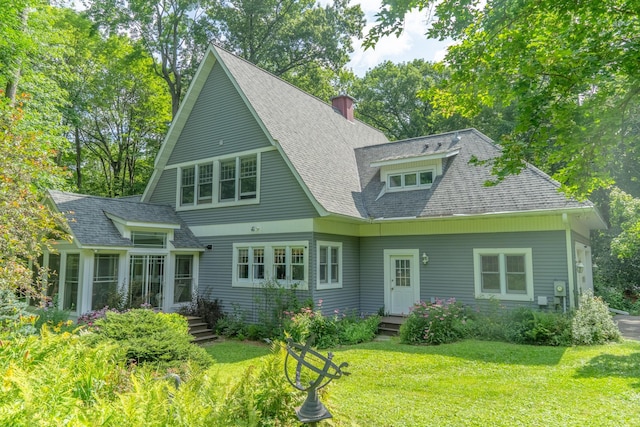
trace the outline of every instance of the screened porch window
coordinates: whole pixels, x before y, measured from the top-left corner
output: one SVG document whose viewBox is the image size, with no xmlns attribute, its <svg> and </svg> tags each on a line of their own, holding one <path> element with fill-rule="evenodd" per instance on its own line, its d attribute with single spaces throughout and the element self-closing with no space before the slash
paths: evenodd
<svg viewBox="0 0 640 427">
<path fill-rule="evenodd" d="M 99 309 L 108 306 L 117 306 L 118 302 L 122 302 L 118 300 L 118 280 L 119 254 L 96 254 L 94 257 L 94 275 L 93 280 L 92 309 Z"/>
<path fill-rule="evenodd" d="M 174 303 L 190 302 L 192 298 L 193 286 L 193 255 L 176 255 L 175 275 L 174 282 Z"/>
</svg>

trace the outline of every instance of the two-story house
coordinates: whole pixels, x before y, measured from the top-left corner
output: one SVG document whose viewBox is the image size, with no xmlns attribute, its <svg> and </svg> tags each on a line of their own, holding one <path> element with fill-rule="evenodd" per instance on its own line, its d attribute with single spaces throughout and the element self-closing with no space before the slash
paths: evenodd
<svg viewBox="0 0 640 427">
<path fill-rule="evenodd" d="M 141 199 L 108 199 L 53 191 L 49 192 L 55 208 L 66 215 L 74 241 L 45 256 L 45 264 L 58 272 L 50 286 L 66 307 L 78 314 L 104 306 L 118 289 L 132 300 L 172 312 L 198 294 L 251 310 L 257 289 L 267 280 L 276 280 L 285 287 L 294 284 L 326 309 L 355 309 L 361 312 L 407 313 L 414 301 L 450 297 L 475 306 L 492 297 L 508 304 L 561 308 L 575 307 L 579 293 L 592 287 L 589 230 L 606 227 L 592 204 L 566 198 L 551 178 L 533 166 L 493 187 L 484 185 L 491 177 L 488 167 L 469 164 L 472 157 L 487 159 L 499 155 L 499 148 L 475 129 L 390 142 L 381 132 L 353 118 L 353 98 L 337 96 L 331 106 L 218 47 L 209 48 L 159 151 L 152 177 Z"/>
</svg>

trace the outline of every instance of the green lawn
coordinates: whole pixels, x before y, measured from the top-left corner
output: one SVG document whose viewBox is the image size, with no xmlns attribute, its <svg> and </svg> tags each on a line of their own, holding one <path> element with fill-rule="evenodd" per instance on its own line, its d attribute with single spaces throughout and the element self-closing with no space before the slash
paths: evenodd
<svg viewBox="0 0 640 427">
<path fill-rule="evenodd" d="M 333 383 L 326 403 L 334 417 L 332 423 L 336 426 L 611 426 L 640 426 L 640 343 L 631 341 L 606 346 L 563 348 L 526 346 L 494 342 L 470 341 L 438 346 L 407 346 L 392 340 L 332 349 L 336 363 L 348 362 L 351 375 Z M 229 341 L 211 345 L 208 350 L 217 361 L 222 379 L 241 375 L 247 366 L 260 363 L 260 359 L 270 352 L 267 346 Z"/>
</svg>

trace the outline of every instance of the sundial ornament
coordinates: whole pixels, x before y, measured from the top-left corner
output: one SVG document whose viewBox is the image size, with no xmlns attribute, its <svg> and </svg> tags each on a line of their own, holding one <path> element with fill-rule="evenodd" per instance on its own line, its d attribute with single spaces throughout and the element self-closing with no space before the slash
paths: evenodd
<svg viewBox="0 0 640 427">
<path fill-rule="evenodd" d="M 350 374 L 341 370 L 349 365 L 345 362 L 338 366 L 332 361 L 333 355 L 330 351 L 326 357 L 311 348 L 315 338 L 311 335 L 304 345 L 295 342 L 290 338 L 287 339 L 287 355 L 285 359 L 285 374 L 287 379 L 293 386 L 299 390 L 307 392 L 307 397 L 302 406 L 295 409 L 299 420 L 303 423 L 313 423 L 333 417 L 327 409 L 318 399 L 317 391 L 327 385 L 333 380 Z M 303 368 L 311 372 L 311 377 L 316 376 L 316 380 L 311 380 L 308 385 L 303 385 L 301 381 L 301 373 Z M 289 356 L 297 361 L 295 372 L 295 381 L 290 377 L 288 368 Z"/>
</svg>

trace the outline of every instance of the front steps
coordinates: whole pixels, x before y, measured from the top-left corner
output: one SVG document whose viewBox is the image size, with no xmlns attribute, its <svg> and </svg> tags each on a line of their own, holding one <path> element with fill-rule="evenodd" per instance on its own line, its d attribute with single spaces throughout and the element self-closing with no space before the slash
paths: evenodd
<svg viewBox="0 0 640 427">
<path fill-rule="evenodd" d="M 406 317 L 400 316 L 384 316 L 381 320 L 378 329 L 378 333 L 381 335 L 397 336 L 399 332 L 400 327 L 406 319 Z"/>
<path fill-rule="evenodd" d="M 186 316 L 187 320 L 189 324 L 189 332 L 194 338 L 193 343 L 200 344 L 208 343 L 217 339 L 218 337 L 213 330 L 208 328 L 207 324 L 205 323 L 201 317 L 193 316 Z"/>
</svg>

